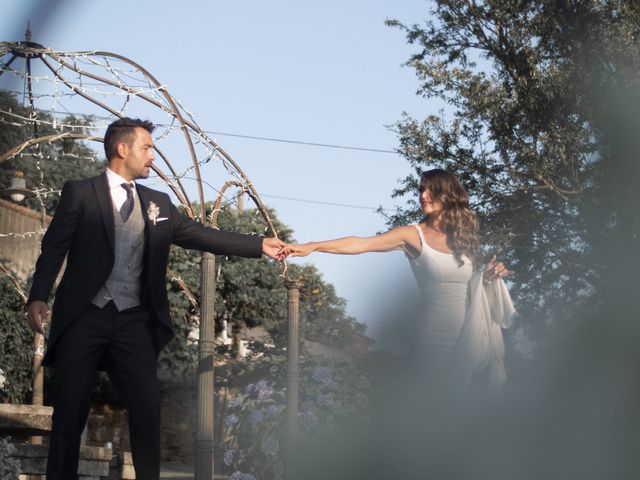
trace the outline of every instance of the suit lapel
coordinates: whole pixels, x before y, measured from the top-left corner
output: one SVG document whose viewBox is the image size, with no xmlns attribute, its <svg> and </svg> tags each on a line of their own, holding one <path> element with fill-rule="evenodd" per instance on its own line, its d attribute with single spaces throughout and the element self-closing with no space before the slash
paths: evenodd
<svg viewBox="0 0 640 480">
<path fill-rule="evenodd" d="M 136 189 L 139 198 L 145 225 L 145 256 L 147 256 L 152 238 L 151 232 L 154 230 L 150 228 L 148 214 L 149 203 L 151 202 L 149 191 L 144 187 L 136 183 Z"/>
<path fill-rule="evenodd" d="M 113 206 L 111 198 L 111 195 L 106 173 L 106 172 L 95 178 L 93 184 L 97 199 L 97 201 L 101 214 L 102 220 L 106 230 L 109 243 L 113 252 L 115 252 L 115 226 Z"/>
</svg>

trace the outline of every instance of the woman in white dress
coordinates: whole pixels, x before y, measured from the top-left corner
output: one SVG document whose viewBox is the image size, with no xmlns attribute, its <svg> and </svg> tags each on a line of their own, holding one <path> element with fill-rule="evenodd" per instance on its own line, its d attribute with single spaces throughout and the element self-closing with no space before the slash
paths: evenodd
<svg viewBox="0 0 640 480">
<path fill-rule="evenodd" d="M 420 324 L 421 366 L 429 380 L 441 380 L 444 374 L 451 381 L 455 375 L 456 388 L 466 388 L 474 374 L 482 373 L 492 386 L 500 388 L 506 377 L 503 366 L 504 349 L 501 328 L 508 326 L 513 309 L 508 293 L 501 278 L 513 273 L 493 257 L 482 272 L 477 272 L 479 247 L 478 222 L 475 214 L 470 210 L 468 194 L 454 175 L 442 169 L 433 169 L 423 173 L 420 181 L 419 200 L 424 219 L 417 224 L 395 228 L 383 234 L 369 237 L 350 236 L 331 240 L 286 246 L 281 252 L 282 256 L 306 256 L 313 252 L 323 252 L 337 254 L 358 254 L 372 252 L 404 251 L 408 257 L 424 298 Z"/>
</svg>

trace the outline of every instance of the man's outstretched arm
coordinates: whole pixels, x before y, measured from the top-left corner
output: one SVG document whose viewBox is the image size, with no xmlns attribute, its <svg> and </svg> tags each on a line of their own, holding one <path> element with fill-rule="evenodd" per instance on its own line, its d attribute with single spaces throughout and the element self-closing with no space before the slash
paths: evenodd
<svg viewBox="0 0 640 480">
<path fill-rule="evenodd" d="M 175 206 L 171 203 L 171 220 L 173 224 L 173 234 L 172 243 L 188 249 L 207 251 L 216 254 L 228 255 L 252 258 L 258 258 L 263 254 L 276 259 L 279 250 L 285 246 L 284 242 L 276 238 L 267 238 L 255 235 L 250 235 L 224 231 L 204 226 L 179 212 Z"/>
</svg>

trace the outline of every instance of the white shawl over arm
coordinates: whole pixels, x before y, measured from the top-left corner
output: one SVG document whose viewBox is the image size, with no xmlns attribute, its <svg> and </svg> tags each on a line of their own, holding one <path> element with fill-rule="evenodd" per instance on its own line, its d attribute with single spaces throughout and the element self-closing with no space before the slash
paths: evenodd
<svg viewBox="0 0 640 480">
<path fill-rule="evenodd" d="M 484 284 L 482 272 L 475 272 L 468 283 L 468 290 L 467 309 L 462 330 L 454 351 L 454 370 L 459 377 L 455 380 L 460 382 L 459 387 L 467 386 L 473 374 L 488 368 L 488 376 L 490 387 L 501 388 L 506 379 L 506 372 L 504 366 L 504 360 L 505 350 L 502 333 L 502 328 L 510 327 L 515 310 L 505 283 L 502 279 L 498 279 L 489 284 Z"/>
</svg>

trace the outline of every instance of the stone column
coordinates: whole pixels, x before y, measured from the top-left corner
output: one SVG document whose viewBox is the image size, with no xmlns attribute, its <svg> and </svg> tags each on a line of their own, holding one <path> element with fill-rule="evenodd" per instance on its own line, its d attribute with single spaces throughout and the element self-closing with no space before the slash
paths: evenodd
<svg viewBox="0 0 640 480">
<path fill-rule="evenodd" d="M 201 263 L 201 312 L 199 341 L 198 380 L 198 419 L 195 446 L 195 480 L 212 480 L 214 476 L 214 384 L 215 300 L 216 279 L 215 274 L 215 255 L 204 251 Z"/>
<path fill-rule="evenodd" d="M 290 480 L 295 477 L 292 473 L 295 451 L 299 405 L 299 290 L 301 286 L 301 281 L 294 279 L 288 279 L 285 283 L 288 293 L 288 332 L 287 355 L 287 436 L 288 442 L 286 455 L 287 459 L 287 476 Z"/>
</svg>

